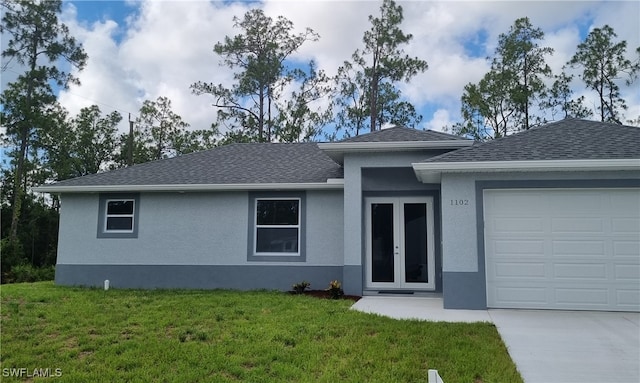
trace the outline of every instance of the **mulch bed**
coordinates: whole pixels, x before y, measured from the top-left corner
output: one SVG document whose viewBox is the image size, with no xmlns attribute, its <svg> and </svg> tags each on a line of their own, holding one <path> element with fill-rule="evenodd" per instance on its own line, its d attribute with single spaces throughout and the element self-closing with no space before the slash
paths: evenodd
<svg viewBox="0 0 640 383">
<path fill-rule="evenodd" d="M 332 298 L 329 292 L 325 290 L 306 290 L 301 294 L 304 295 L 310 296 L 322 299 L 332 299 Z M 361 299 L 361 296 L 349 295 L 344 295 L 339 298 L 340 299 L 347 299 L 356 302 L 360 299 Z M 293 295 L 297 293 L 293 291 L 288 292 Z"/>
</svg>

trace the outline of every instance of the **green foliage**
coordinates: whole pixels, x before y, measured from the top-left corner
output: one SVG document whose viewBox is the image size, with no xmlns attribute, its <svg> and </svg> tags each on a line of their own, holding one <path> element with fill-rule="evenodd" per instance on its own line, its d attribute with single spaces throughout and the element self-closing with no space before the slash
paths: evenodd
<svg viewBox="0 0 640 383">
<path fill-rule="evenodd" d="M 588 89 L 595 91 L 600 99 L 597 109 L 601 121 L 623 123 L 623 111 L 627 109 L 626 101 L 620 96 L 619 80 L 624 79 L 628 87 L 636 79 L 640 68 L 640 46 L 636 50 L 638 57 L 633 62 L 625 57 L 627 45 L 626 41 L 615 41 L 617 35 L 609 25 L 593 29 L 582 43 L 578 45 L 576 53 L 568 63 L 571 67 L 583 69 L 580 77 Z"/>
<path fill-rule="evenodd" d="M 224 142 L 236 140 L 243 142 L 252 141 L 269 142 L 276 138 L 289 142 L 312 138 L 325 120 L 327 112 L 315 102 L 327 94 L 326 77 L 322 71 L 317 71 L 313 63 L 293 69 L 286 68 L 284 61 L 307 41 L 316 41 L 320 37 L 308 27 L 303 33 L 293 34 L 293 23 L 280 15 L 276 20 L 266 16 L 261 9 L 252 9 L 246 13 L 242 19 L 234 17 L 234 26 L 243 32 L 233 37 L 226 36 L 223 42 L 218 42 L 213 49 L 222 59 L 222 64 L 235 71 L 234 76 L 235 84 L 229 89 L 220 84 L 213 84 L 200 81 L 191 85 L 192 92 L 197 95 L 210 94 L 215 98 L 214 106 L 218 108 L 217 113 L 217 124 L 225 126 L 229 133 L 223 138 Z M 293 87 L 299 86 L 299 90 L 287 95 L 284 90 Z"/>
<path fill-rule="evenodd" d="M 546 89 L 543 78 L 551 78 L 551 68 L 545 63 L 545 56 L 553 53 L 553 49 L 548 47 L 540 47 L 537 42 L 543 40 L 544 34 L 540 28 L 534 28 L 527 17 L 516 19 L 508 33 L 499 35 L 498 46 L 492 64 L 492 70 L 503 73 L 508 82 L 508 93 L 511 104 L 511 108 L 515 111 L 516 125 L 527 131 L 534 121 L 529 108 L 533 105 L 533 100 L 544 93 Z"/>
<path fill-rule="evenodd" d="M 551 70 L 545 62 L 545 56 L 553 53 L 551 48 L 539 46 L 537 42 L 544 38 L 542 31 L 532 26 L 527 18 L 517 19 L 507 34 L 501 34 L 490 70 L 478 84 L 467 84 L 461 97 L 463 122 L 454 125 L 452 133 L 468 136 L 477 140 L 486 140 L 500 137 L 545 121 L 550 114 L 552 119 L 569 117 L 590 118 L 594 112 L 584 105 L 585 96 L 574 98 L 571 85 L 574 76 L 565 72 L 552 76 Z M 601 120 L 621 123 L 626 105 L 620 94 L 620 84 L 623 79 L 628 87 L 636 79 L 640 70 L 640 48 L 636 49 L 639 58 L 634 61 L 625 58 L 627 41 L 614 42 L 616 35 L 612 28 L 606 25 L 602 28 L 595 28 L 580 45 L 568 65 L 573 68 L 581 67 L 583 71 L 580 77 L 588 88 L 597 92 L 600 104 L 597 108 Z M 538 107 L 543 114 L 538 116 L 531 112 L 532 107 Z M 555 79 L 550 89 L 545 84 L 545 79 Z"/>
<path fill-rule="evenodd" d="M 0 261 L 1 265 L 0 268 L 3 274 L 2 279 L 3 284 L 7 281 L 6 276 L 11 270 L 13 266 L 23 264 L 27 261 L 22 244 L 18 239 L 12 240 L 9 238 L 3 238 L 0 242 L 0 255 L 1 253 Z"/>
<path fill-rule="evenodd" d="M 55 82 L 58 86 L 65 87 L 70 83 L 79 84 L 78 80 L 70 73 L 63 70 L 59 67 L 61 60 L 66 61 L 78 70 L 82 70 L 88 58 L 82 47 L 69 32 L 69 28 L 64 24 L 60 22 L 57 16 L 61 11 L 62 0 L 52 0 L 37 2 L 26 0 L 14 0 L 1 3 L 5 10 L 0 31 L 10 37 L 6 49 L 2 52 L 2 56 L 11 60 L 16 60 L 19 64 L 27 66 L 26 77 L 37 77 Z"/>
<path fill-rule="evenodd" d="M 43 147 L 47 164 L 51 172 L 50 178 L 57 181 L 97 173 L 106 169 L 114 161 L 117 145 L 117 126 L 123 118 L 116 110 L 104 116 L 97 104 L 81 109 L 77 116 L 70 118 L 66 118 L 66 113 L 60 113 L 58 122 L 42 136 Z"/>
<path fill-rule="evenodd" d="M 341 289 L 341 284 L 338 280 L 334 280 L 329 283 L 329 287 L 325 290 L 330 293 L 330 297 L 333 299 L 337 299 L 341 298 L 344 294 L 344 292 L 342 288 Z"/>
<path fill-rule="evenodd" d="M 281 142 L 311 141 L 318 135 L 325 124 L 332 120 L 332 109 L 323 107 L 318 102 L 328 95 L 332 90 L 329 79 L 323 71 L 317 71 L 315 62 L 311 61 L 307 70 L 294 69 L 290 72 L 300 88 L 291 92 L 288 98 L 276 89 L 275 103 L 279 113 L 275 119 L 275 138 Z"/>
<path fill-rule="evenodd" d="M 569 117 L 585 119 L 591 117 L 593 114 L 592 110 L 584 106 L 585 97 L 581 96 L 575 100 L 572 96 L 573 92 L 570 86 L 572 80 L 574 76 L 566 74 L 564 71 L 559 75 L 554 75 L 555 80 L 552 86 L 548 91 L 545 98 L 541 101 L 541 107 L 550 111 L 552 117 L 555 121 L 557 113 L 561 113 L 560 118 L 569 118 Z"/>
<path fill-rule="evenodd" d="M 214 147 L 217 143 L 215 138 L 218 132 L 214 129 L 204 130 L 188 130 L 189 124 L 181 119 L 182 117 L 173 112 L 170 98 L 160 96 L 155 101 L 145 100 L 141 106 L 139 117 L 134 121 L 133 139 L 128 132 L 121 134 L 118 140 L 117 151 L 115 158 L 118 167 L 128 166 L 130 148 L 132 144 L 132 163 L 137 164 L 177 156 Z"/>
<path fill-rule="evenodd" d="M 51 281 L 55 279 L 55 267 L 51 266 L 35 267 L 29 264 L 19 264 L 12 267 L 10 271 L 3 276 L 3 283 L 23 283 L 28 282 Z"/>
<path fill-rule="evenodd" d="M 88 289 L 55 286 L 50 282 L 4 285 L 1 294 L 2 366 L 51 366 L 62 370 L 60 381 L 87 382 L 311 382 L 425 382 L 428 369 L 435 368 L 450 382 L 473 382 L 475 376 L 482 376 L 483 381 L 518 383 L 522 381 L 494 325 L 486 323 L 453 323 L 397 320 L 350 310 L 353 301 L 324 299 L 271 292 L 199 291 Z M 6 377 L 2 383 L 22 381 L 14 377 Z"/>
<path fill-rule="evenodd" d="M 337 130 L 343 130 L 346 136 L 357 135 L 367 130 L 373 131 L 378 130 L 386 123 L 410 126 L 418 124 L 422 118 L 411 104 L 401 100 L 401 93 L 394 85 L 400 81 L 407 82 L 416 75 L 428 69 L 427 62 L 416 57 L 412 58 L 405 54 L 401 46 L 409 42 L 413 36 L 403 32 L 399 27 L 403 19 L 403 8 L 391 0 L 383 0 L 379 17 L 369 16 L 371 27 L 363 36 L 364 48 L 353 53 L 351 61 L 347 61 L 339 68 L 336 83 L 338 96 L 336 102 L 339 109 L 336 118 Z"/>
<path fill-rule="evenodd" d="M 175 156 L 170 152 L 176 149 L 173 143 L 190 125 L 183 121 L 181 117 L 173 112 L 171 108 L 171 100 L 166 97 L 158 97 L 156 101 L 145 100 L 140 110 L 140 115 L 136 120 L 137 129 L 141 132 L 142 143 L 147 152 L 148 161 L 160 159 Z"/>
<path fill-rule="evenodd" d="M 454 134 L 469 136 L 474 139 L 480 141 L 501 137 L 506 135 L 511 125 L 511 119 L 514 111 L 511 107 L 508 95 L 509 79 L 509 74 L 495 71 L 490 71 L 482 78 L 478 84 L 468 84 L 464 87 L 464 91 L 461 101 L 461 111 L 464 122 L 457 124 L 453 127 Z"/>
<path fill-rule="evenodd" d="M 1 224 L 2 240 L 2 273 L 10 271 L 12 266 L 22 263 L 28 263 L 37 267 L 41 266 L 54 265 L 56 260 L 56 254 L 59 214 L 55 209 L 29 195 L 22 203 L 23 213 L 20 218 L 19 225 L 20 229 L 13 243 L 9 235 L 11 221 L 3 219 L 12 215 L 12 205 L 2 204 L 2 220 Z"/>
<path fill-rule="evenodd" d="M 303 282 L 296 283 L 292 285 L 292 287 L 293 291 L 297 294 L 301 294 L 304 293 L 305 290 L 311 286 L 310 282 L 306 281 L 301 281 Z"/>
<path fill-rule="evenodd" d="M 8 85 L 1 97 L 3 126 L 6 130 L 6 139 L 9 143 L 14 166 L 13 177 L 12 210 L 11 225 L 9 236 L 13 242 L 17 237 L 20 218 L 28 180 L 27 175 L 30 166 L 36 162 L 41 144 L 39 140 L 49 123 L 48 116 L 56 101 L 50 83 L 65 88 L 70 83 L 80 83 L 72 74 L 61 69 L 66 63 L 77 70 L 82 70 L 88 58 L 82 47 L 70 34 L 67 26 L 59 22 L 57 15 L 61 12 L 61 0 L 42 1 L 16 0 L 0 3 L 4 9 L 0 30 L 4 38 L 8 38 L 6 47 L 1 54 L 10 64 L 13 60 L 25 68 L 25 72 L 19 75 L 16 81 Z"/>
<path fill-rule="evenodd" d="M 545 63 L 545 56 L 554 53 L 550 47 L 540 47 L 537 43 L 545 37 L 540 28 L 534 28 L 527 17 L 516 20 L 508 33 L 499 35 L 498 45 L 491 63 L 491 69 L 478 84 L 469 84 L 465 86 L 461 101 L 461 113 L 464 121 L 453 128 L 455 133 L 469 136 L 477 140 L 484 140 L 501 137 L 515 131 L 528 129 L 535 123 L 544 122 L 541 117 L 534 117 L 531 111 L 534 101 L 547 94 L 544 80 L 552 75 L 550 67 Z"/>
</svg>

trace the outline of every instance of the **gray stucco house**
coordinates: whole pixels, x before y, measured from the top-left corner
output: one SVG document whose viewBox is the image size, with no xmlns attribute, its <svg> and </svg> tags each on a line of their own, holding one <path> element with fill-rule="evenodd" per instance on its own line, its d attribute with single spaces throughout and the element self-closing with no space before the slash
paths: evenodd
<svg viewBox="0 0 640 383">
<path fill-rule="evenodd" d="M 100 286 L 107 278 L 115 288 L 177 288 L 290 289 L 292 284 L 306 279 L 315 288 L 325 288 L 330 280 L 339 279 L 347 294 L 442 294 L 445 308 L 483 309 L 488 307 L 640 311 L 640 128 L 574 119 L 567 119 L 489 142 L 478 143 L 442 133 L 396 127 L 331 143 L 259 144 L 235 144 L 183 156 L 41 186 L 36 191 L 58 193 L 62 198 L 56 278 L 57 284 Z"/>
</svg>

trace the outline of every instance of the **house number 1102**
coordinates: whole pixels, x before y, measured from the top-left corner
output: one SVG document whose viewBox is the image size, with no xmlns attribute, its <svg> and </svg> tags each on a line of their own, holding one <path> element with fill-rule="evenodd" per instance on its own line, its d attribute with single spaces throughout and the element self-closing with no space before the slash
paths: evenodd
<svg viewBox="0 0 640 383">
<path fill-rule="evenodd" d="M 469 200 L 467 199 L 454 199 L 450 200 L 450 205 L 455 206 L 468 206 L 469 204 Z"/>
</svg>

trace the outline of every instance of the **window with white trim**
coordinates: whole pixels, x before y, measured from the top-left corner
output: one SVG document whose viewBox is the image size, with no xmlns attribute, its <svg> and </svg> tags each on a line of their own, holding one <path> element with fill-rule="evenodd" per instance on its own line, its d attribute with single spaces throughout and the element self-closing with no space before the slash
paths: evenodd
<svg viewBox="0 0 640 383">
<path fill-rule="evenodd" d="M 106 200 L 105 226 L 105 232 L 122 233 L 133 233 L 135 216 L 134 215 L 135 199 L 123 199 L 121 200 L 111 199 Z"/>
<path fill-rule="evenodd" d="M 101 194 L 99 200 L 99 212 L 98 229 L 97 234 L 98 238 L 137 238 L 139 207 L 139 194 Z"/>
<path fill-rule="evenodd" d="M 291 256 L 300 254 L 300 243 L 301 229 L 300 224 L 301 220 L 300 211 L 301 202 L 300 198 L 255 198 L 255 207 L 254 254 L 258 256 L 267 255 L 286 255 Z"/>
</svg>

